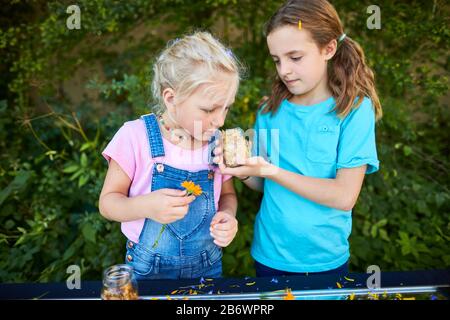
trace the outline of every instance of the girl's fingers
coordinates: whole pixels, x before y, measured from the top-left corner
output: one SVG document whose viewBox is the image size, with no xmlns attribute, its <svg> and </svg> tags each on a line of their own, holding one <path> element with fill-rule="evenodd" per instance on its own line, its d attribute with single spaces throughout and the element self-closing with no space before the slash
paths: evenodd
<svg viewBox="0 0 450 320">
<path fill-rule="evenodd" d="M 218 246 L 223 248 L 227 246 L 226 244 L 225 246 L 225 244 L 214 240 L 213 242 Z"/>
<path fill-rule="evenodd" d="M 230 232 L 228 231 L 213 230 L 210 232 L 214 239 L 215 238 L 220 238 L 224 239 L 228 237 L 230 234 Z"/>
<path fill-rule="evenodd" d="M 262 157 L 250 157 L 245 160 L 245 165 L 251 166 L 253 165 L 257 165 L 263 163 L 263 161 L 264 161 Z"/>
<path fill-rule="evenodd" d="M 222 148 L 220 147 L 215 147 L 213 152 L 215 156 L 219 156 L 222 155 L 223 151 L 222 153 Z"/>
<path fill-rule="evenodd" d="M 159 192 L 164 193 L 162 194 L 170 196 L 175 197 L 182 197 L 186 195 L 186 190 L 173 189 L 165 188 L 164 189 L 160 189 Z"/>
<path fill-rule="evenodd" d="M 186 206 L 195 200 L 195 196 L 191 195 L 192 196 L 184 197 L 174 197 L 171 201 L 172 206 L 175 207 L 181 207 Z"/>
<path fill-rule="evenodd" d="M 218 246 L 222 247 L 226 247 L 232 242 L 230 241 L 222 241 L 214 240 L 213 242 Z"/>
<path fill-rule="evenodd" d="M 223 169 L 220 169 L 221 173 L 223 174 L 235 176 L 245 176 L 250 175 L 246 173 L 249 172 L 249 168 L 246 166 L 241 166 L 239 167 L 232 168 L 228 167 L 224 167 Z"/>
<path fill-rule="evenodd" d="M 212 228 L 213 230 L 224 231 L 228 231 L 232 230 L 235 226 L 231 223 L 218 223 L 213 225 Z"/>
<path fill-rule="evenodd" d="M 210 230 L 210 234 L 213 238 L 218 239 L 224 239 L 230 236 L 230 232 L 228 231 Z"/>
<path fill-rule="evenodd" d="M 226 223 L 231 220 L 230 214 L 222 211 L 218 211 L 213 218 L 211 222 L 211 225 L 221 223 L 221 224 Z"/>
<path fill-rule="evenodd" d="M 222 171 L 226 169 L 226 167 L 223 162 L 220 162 L 219 165 L 219 169 L 222 174 L 224 172 Z"/>
<path fill-rule="evenodd" d="M 189 206 L 178 206 L 170 209 L 170 215 L 175 218 L 179 218 L 184 217 L 187 213 L 189 209 Z"/>
<path fill-rule="evenodd" d="M 230 241 L 230 237 L 224 237 L 218 236 L 211 234 L 211 235 L 215 242 L 216 241 L 220 243 L 226 243 Z"/>
</svg>

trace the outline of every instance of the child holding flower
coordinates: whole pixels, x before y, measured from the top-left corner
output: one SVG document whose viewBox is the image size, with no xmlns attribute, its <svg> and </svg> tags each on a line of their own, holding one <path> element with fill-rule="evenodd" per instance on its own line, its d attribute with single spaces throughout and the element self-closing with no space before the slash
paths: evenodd
<svg viewBox="0 0 450 320">
<path fill-rule="evenodd" d="M 160 108 L 159 115 L 149 114 L 133 121 L 126 122 L 115 135 L 102 154 L 110 162 L 99 201 L 100 212 L 105 218 L 123 223 L 120 227 L 127 239 L 126 263 L 132 266 L 138 279 L 172 279 L 206 277 L 220 277 L 222 272 L 222 247 L 227 246 L 233 239 L 237 231 L 236 209 L 237 201 L 231 177 L 222 175 L 210 161 L 210 151 L 215 145 L 214 134 L 223 125 L 228 109 L 233 102 L 238 88 L 240 76 L 240 66 L 234 55 L 209 33 L 198 32 L 170 42 L 154 63 L 153 94 Z"/>
</svg>

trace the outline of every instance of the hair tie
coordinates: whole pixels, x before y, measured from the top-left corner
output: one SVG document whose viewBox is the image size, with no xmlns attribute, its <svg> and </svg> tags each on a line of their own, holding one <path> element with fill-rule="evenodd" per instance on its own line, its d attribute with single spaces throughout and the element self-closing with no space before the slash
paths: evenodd
<svg viewBox="0 0 450 320">
<path fill-rule="evenodd" d="M 338 42 L 340 43 L 341 42 L 346 38 L 346 34 L 344 33 L 339 37 Z"/>
</svg>

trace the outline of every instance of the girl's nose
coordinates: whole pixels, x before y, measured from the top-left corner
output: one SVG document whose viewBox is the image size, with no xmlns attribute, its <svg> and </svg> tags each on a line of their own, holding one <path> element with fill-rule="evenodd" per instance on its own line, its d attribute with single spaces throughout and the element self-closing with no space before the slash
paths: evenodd
<svg viewBox="0 0 450 320">
<path fill-rule="evenodd" d="M 284 77 L 285 76 L 291 73 L 291 71 L 287 63 L 282 63 L 280 60 L 279 68 L 279 72 L 280 76 Z"/>
<path fill-rule="evenodd" d="M 211 121 L 211 125 L 216 128 L 219 128 L 223 126 L 225 121 L 225 117 L 224 114 L 220 113 L 220 114 L 213 116 L 212 120 Z"/>
</svg>

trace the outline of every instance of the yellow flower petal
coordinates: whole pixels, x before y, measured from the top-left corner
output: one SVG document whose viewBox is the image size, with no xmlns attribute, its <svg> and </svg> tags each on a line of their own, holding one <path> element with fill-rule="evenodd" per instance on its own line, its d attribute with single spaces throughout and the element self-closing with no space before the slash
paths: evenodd
<svg viewBox="0 0 450 320">
<path fill-rule="evenodd" d="M 181 186 L 185 188 L 188 194 L 189 195 L 193 195 L 198 196 L 202 194 L 202 190 L 200 186 L 195 184 L 191 181 L 183 181 L 181 185 Z"/>
<path fill-rule="evenodd" d="M 355 280 L 347 277 L 345 276 L 344 275 L 344 279 L 351 282 L 354 282 Z"/>
<path fill-rule="evenodd" d="M 286 289 L 286 294 L 283 298 L 283 300 L 295 300 L 295 298 L 290 289 Z"/>
</svg>

